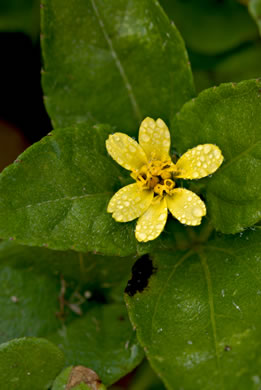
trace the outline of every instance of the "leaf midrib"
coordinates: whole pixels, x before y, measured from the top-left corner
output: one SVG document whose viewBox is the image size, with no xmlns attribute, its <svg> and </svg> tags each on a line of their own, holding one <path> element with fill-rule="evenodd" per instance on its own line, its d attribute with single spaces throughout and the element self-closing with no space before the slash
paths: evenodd
<svg viewBox="0 0 261 390">
<path fill-rule="evenodd" d="M 13 211 L 17 211 L 23 209 L 40 206 L 52 203 L 56 203 L 60 201 L 72 201 L 87 198 L 94 198 L 99 196 L 103 197 L 107 197 L 109 195 L 113 195 L 113 192 L 106 192 L 102 193 L 97 193 L 81 195 L 80 196 L 66 197 L 54 199 L 52 199 L 40 202 L 34 204 L 30 204 L 14 209 L 13 207 Z"/>
<path fill-rule="evenodd" d="M 92 7 L 101 29 L 105 40 L 110 50 L 113 59 L 125 86 L 132 108 L 138 124 L 141 122 L 142 118 L 141 111 L 138 105 L 137 101 L 133 92 L 133 89 L 130 83 L 122 64 L 114 48 L 112 41 L 109 36 L 106 30 L 105 25 L 102 19 L 96 3 L 95 0 L 91 0 Z"/>
</svg>

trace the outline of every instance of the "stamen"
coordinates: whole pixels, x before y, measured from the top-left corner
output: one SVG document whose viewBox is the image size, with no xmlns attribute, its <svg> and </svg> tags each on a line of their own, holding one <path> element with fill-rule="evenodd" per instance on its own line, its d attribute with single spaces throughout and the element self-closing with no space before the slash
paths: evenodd
<svg viewBox="0 0 261 390">
<path fill-rule="evenodd" d="M 162 173 L 161 171 L 161 177 L 163 180 L 166 179 L 170 179 L 172 175 L 171 174 L 171 173 L 167 171 L 163 171 Z"/>
<path fill-rule="evenodd" d="M 163 195 L 164 187 L 163 185 L 159 184 L 157 184 L 154 188 L 154 193 L 155 193 L 161 196 Z"/>
<path fill-rule="evenodd" d="M 164 186 L 169 190 L 170 190 L 175 186 L 175 182 L 169 179 L 165 179 L 167 180 L 164 180 Z"/>
</svg>

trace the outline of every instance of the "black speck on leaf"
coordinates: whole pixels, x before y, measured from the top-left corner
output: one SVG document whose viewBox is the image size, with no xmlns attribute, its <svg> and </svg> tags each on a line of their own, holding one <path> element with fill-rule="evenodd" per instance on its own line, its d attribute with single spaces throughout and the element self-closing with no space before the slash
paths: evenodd
<svg viewBox="0 0 261 390">
<path fill-rule="evenodd" d="M 229 352 L 227 351 L 231 351 L 232 347 L 231 349 L 231 346 L 227 345 L 224 347 L 224 351 Z"/>
<path fill-rule="evenodd" d="M 149 278 L 150 278 L 152 274 L 156 272 L 156 268 L 153 267 L 153 265 L 152 261 L 147 254 L 136 261 L 132 268 L 132 276 L 130 280 L 128 282 L 125 291 L 126 295 L 127 294 L 131 297 L 135 295 L 138 292 L 142 293 L 141 292 L 148 286 Z"/>
</svg>

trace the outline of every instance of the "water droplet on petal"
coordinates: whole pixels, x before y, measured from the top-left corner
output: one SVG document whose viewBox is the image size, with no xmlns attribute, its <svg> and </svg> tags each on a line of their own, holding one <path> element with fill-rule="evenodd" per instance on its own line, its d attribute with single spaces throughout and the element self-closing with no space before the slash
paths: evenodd
<svg viewBox="0 0 261 390">
<path fill-rule="evenodd" d="M 139 233 L 139 239 L 141 240 L 145 240 L 147 237 L 148 236 L 144 233 Z"/>
<path fill-rule="evenodd" d="M 192 214 L 196 217 L 201 217 L 203 214 L 202 210 L 200 209 L 202 208 L 196 207 L 195 207 L 192 212 Z"/>
<path fill-rule="evenodd" d="M 141 137 L 142 141 L 147 142 L 149 142 L 150 138 L 147 134 L 143 134 Z"/>
<path fill-rule="evenodd" d="M 204 148 L 204 153 L 207 154 L 210 152 L 211 148 L 211 146 L 209 145 L 205 145 Z"/>
</svg>

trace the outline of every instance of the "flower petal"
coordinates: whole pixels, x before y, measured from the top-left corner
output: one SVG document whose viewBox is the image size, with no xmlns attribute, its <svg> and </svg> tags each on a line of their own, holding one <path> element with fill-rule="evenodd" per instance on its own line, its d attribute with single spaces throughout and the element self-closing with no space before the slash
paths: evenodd
<svg viewBox="0 0 261 390">
<path fill-rule="evenodd" d="M 145 152 L 149 161 L 154 160 L 158 160 L 165 161 L 170 160 L 169 152 L 170 148 L 170 134 L 168 128 L 162 119 L 157 119 L 156 121 L 151 118 L 147 117 L 142 122 L 139 131 L 139 143 Z"/>
<path fill-rule="evenodd" d="M 141 215 L 147 210 L 151 203 L 153 198 L 153 191 L 147 190 L 141 190 L 137 183 L 133 183 L 122 188 L 112 197 L 108 205 L 107 212 L 113 213 L 113 217 L 116 221 L 121 222 L 126 222 L 131 221 L 137 218 Z"/>
<path fill-rule="evenodd" d="M 110 135 L 106 142 L 106 147 L 108 152 L 115 161 L 120 165 L 126 169 L 131 170 L 138 170 L 147 163 L 147 158 L 144 152 L 139 144 L 133 139 L 127 135 L 123 133 L 115 133 Z"/>
<path fill-rule="evenodd" d="M 210 144 L 206 144 L 202 145 L 199 145 L 196 147 L 189 150 L 184 154 L 181 157 L 177 162 L 176 167 L 178 171 L 176 177 L 186 179 L 197 179 L 205 177 L 215 172 L 219 168 L 223 161 L 223 157 L 220 149 L 216 145 Z"/>
<path fill-rule="evenodd" d="M 167 195 L 166 198 L 168 208 L 174 217 L 184 224 L 189 225 L 195 226 L 200 224 L 202 216 L 206 215 L 206 208 L 204 202 L 193 192 L 186 189 L 180 188 L 176 188 L 178 189 L 174 189 L 172 195 Z"/>
<path fill-rule="evenodd" d="M 160 200 L 152 203 L 145 213 L 139 218 L 136 226 L 135 235 L 137 240 L 141 242 L 146 242 L 154 239 L 158 237 L 163 230 L 166 223 L 168 214 L 166 201 L 165 197 Z"/>
</svg>

